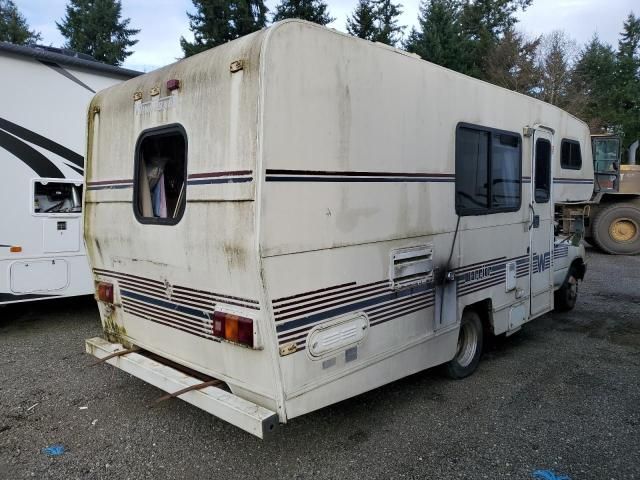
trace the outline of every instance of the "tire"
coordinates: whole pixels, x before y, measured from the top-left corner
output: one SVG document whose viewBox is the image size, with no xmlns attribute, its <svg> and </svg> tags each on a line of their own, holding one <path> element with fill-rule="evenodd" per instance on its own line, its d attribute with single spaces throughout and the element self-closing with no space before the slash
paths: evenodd
<svg viewBox="0 0 640 480">
<path fill-rule="evenodd" d="M 568 277 L 560 288 L 554 294 L 554 310 L 557 312 L 566 312 L 572 310 L 575 306 L 578 295 L 578 280 L 570 273 Z"/>
<path fill-rule="evenodd" d="M 445 365 L 445 371 L 448 376 L 453 379 L 461 379 L 469 376 L 476 370 L 479 363 L 482 352 L 483 342 L 483 327 L 479 314 L 473 310 L 465 310 L 462 316 L 455 357 Z"/>
<path fill-rule="evenodd" d="M 595 242 L 600 249 L 609 254 L 628 255 L 632 255 L 640 253 L 640 209 L 635 205 L 628 203 L 622 203 L 618 204 L 612 204 L 604 208 L 597 213 L 594 220 L 592 228 L 592 232 Z"/>
</svg>

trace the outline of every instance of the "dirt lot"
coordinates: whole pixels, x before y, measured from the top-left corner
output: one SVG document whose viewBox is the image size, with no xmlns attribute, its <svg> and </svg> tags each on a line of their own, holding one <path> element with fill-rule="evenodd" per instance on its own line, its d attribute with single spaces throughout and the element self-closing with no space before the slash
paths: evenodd
<svg viewBox="0 0 640 480">
<path fill-rule="evenodd" d="M 535 469 L 549 469 L 576 479 L 640 479 L 640 257 L 610 257 L 590 251 L 588 277 L 581 289 L 578 306 L 572 313 L 547 315 L 486 353 L 476 375 L 458 382 L 445 379 L 436 371 L 427 371 L 295 420 L 283 427 L 271 442 L 263 442 L 176 399 L 152 409 L 147 408 L 162 392 L 107 365 L 88 368 L 92 358 L 83 353 L 83 339 L 101 334 L 93 299 L 26 304 L 0 309 L 0 478 L 116 478 L 120 480 L 146 478 L 394 478 L 465 479 L 530 478 Z M 49 458 L 40 449 L 59 442 L 67 449 L 61 457 Z"/>
</svg>

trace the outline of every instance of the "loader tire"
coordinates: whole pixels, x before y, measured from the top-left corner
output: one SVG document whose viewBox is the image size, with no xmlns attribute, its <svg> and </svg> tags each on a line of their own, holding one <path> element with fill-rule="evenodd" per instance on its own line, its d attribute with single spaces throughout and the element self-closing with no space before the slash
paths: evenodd
<svg viewBox="0 0 640 480">
<path fill-rule="evenodd" d="M 635 205 L 628 203 L 615 204 L 615 203 L 604 208 L 596 214 L 592 228 L 592 232 L 596 245 L 606 253 L 620 255 L 632 255 L 640 253 L 640 209 Z"/>
<path fill-rule="evenodd" d="M 483 347 L 483 327 L 479 314 L 473 310 L 468 309 L 464 311 L 461 321 L 456 352 L 454 358 L 445 365 L 445 371 L 448 376 L 453 379 L 461 379 L 470 375 L 476 370 L 479 363 Z"/>
</svg>

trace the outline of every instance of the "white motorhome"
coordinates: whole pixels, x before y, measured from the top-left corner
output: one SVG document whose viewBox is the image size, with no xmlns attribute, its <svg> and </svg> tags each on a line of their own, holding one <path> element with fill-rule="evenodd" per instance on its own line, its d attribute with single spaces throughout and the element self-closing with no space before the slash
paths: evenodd
<svg viewBox="0 0 640 480">
<path fill-rule="evenodd" d="M 0 304 L 91 294 L 94 290 L 82 236 L 81 217 L 87 108 L 95 92 L 140 74 L 132 71 L 103 64 L 69 51 L 47 47 L 29 47 L 0 42 L 0 66 L 6 86 L 0 94 L 0 162 L 2 169 L 0 180 L 0 202 L 3 206 L 0 229 Z"/>
<path fill-rule="evenodd" d="M 98 93 L 91 105 L 85 204 L 85 234 L 105 335 L 86 341 L 87 352 L 262 438 L 279 423 L 442 363 L 453 378 L 466 377 L 477 367 L 485 335 L 512 334 L 528 321 L 554 309 L 554 289 L 563 307 L 570 308 L 585 268 L 583 247 L 554 237 L 554 202 L 585 200 L 591 195 L 593 177 L 588 128 L 584 123 L 556 107 L 442 68 L 399 50 L 357 39 L 313 24 L 289 20 Z M 583 159 L 561 169 L 558 146 L 564 138 L 573 141 Z"/>
</svg>

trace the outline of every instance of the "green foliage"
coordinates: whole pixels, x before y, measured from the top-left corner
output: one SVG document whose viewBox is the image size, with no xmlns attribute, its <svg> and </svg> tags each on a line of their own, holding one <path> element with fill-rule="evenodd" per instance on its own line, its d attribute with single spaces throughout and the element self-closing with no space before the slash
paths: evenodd
<svg viewBox="0 0 640 480">
<path fill-rule="evenodd" d="M 633 13 L 630 13 L 623 25 L 623 31 L 620 38 L 616 57 L 617 65 L 615 72 L 615 85 L 612 91 L 612 100 L 617 109 L 616 122 L 618 131 L 624 138 L 624 146 L 626 147 L 635 140 L 640 138 L 640 18 L 636 18 Z"/>
<path fill-rule="evenodd" d="M 321 0 L 281 0 L 276 9 L 272 19 L 274 22 L 290 18 L 297 18 L 313 22 L 322 25 L 327 25 L 336 19 L 327 12 L 328 5 Z"/>
<path fill-rule="evenodd" d="M 66 14 L 60 23 L 56 22 L 57 27 L 66 39 L 65 47 L 83 53 L 93 56 L 96 60 L 113 65 L 121 65 L 124 60 L 133 53 L 127 49 L 138 42 L 132 38 L 141 30 L 128 28 L 130 19 L 121 19 L 122 9 L 121 0 L 71 0 L 66 7 Z"/>
<path fill-rule="evenodd" d="M 179 40 L 183 51 L 187 57 L 222 44 L 266 27 L 266 15 L 268 10 L 262 0 L 192 0 L 196 10 L 196 14 L 188 14 L 190 28 L 194 35 L 194 42 L 189 42 L 183 37 Z"/>
<path fill-rule="evenodd" d="M 410 52 L 420 55 L 423 59 L 454 70 L 465 73 L 467 61 L 465 49 L 466 40 L 463 35 L 461 24 L 462 2 L 458 0 L 424 0 L 421 4 L 418 19 L 419 29 L 412 28 L 404 44 L 404 48 Z"/>
<path fill-rule="evenodd" d="M 346 29 L 348 33 L 356 37 L 368 40 L 373 40 L 377 33 L 377 27 L 375 23 L 376 19 L 376 10 L 374 0 L 358 0 L 358 3 L 351 16 L 347 18 Z"/>
<path fill-rule="evenodd" d="M 360 0 L 352 14 L 347 20 L 347 32 L 357 37 L 394 46 L 397 45 L 400 40 L 404 26 L 398 25 L 398 17 L 402 14 L 401 5 L 392 3 L 391 0 Z"/>
<path fill-rule="evenodd" d="M 8 42 L 20 45 L 26 45 L 35 43 L 41 40 L 41 33 L 30 30 L 25 18 L 18 10 L 15 4 L 12 0 L 0 0 L 0 41 Z"/>
<path fill-rule="evenodd" d="M 398 25 L 398 17 L 402 14 L 401 5 L 392 3 L 392 0 L 378 0 L 376 3 L 376 33 L 373 39 L 375 41 L 393 46 L 397 45 L 401 38 L 404 26 Z"/>
<path fill-rule="evenodd" d="M 537 38 L 533 40 L 528 40 L 520 33 L 509 28 L 490 52 L 485 63 L 485 70 L 486 80 L 490 82 L 508 89 L 533 96 L 539 93 L 542 76 L 542 71 L 537 60 L 537 54 L 542 38 Z"/>
<path fill-rule="evenodd" d="M 614 127 L 614 106 L 610 97 L 610 90 L 615 81 L 614 77 L 616 68 L 616 54 L 610 46 L 602 43 L 597 36 L 594 36 L 581 52 L 573 70 L 571 83 L 569 89 L 569 102 L 567 109 L 589 124 L 592 132 L 612 131 Z"/>
</svg>

